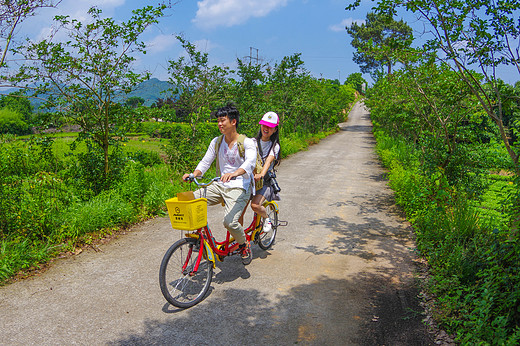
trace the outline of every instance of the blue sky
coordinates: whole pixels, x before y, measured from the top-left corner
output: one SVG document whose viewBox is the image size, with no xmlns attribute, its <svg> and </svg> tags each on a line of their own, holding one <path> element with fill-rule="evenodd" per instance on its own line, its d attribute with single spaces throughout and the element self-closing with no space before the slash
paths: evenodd
<svg viewBox="0 0 520 346">
<path fill-rule="evenodd" d="M 313 76 L 334 79 L 339 78 L 343 82 L 350 73 L 359 72 L 359 68 L 352 60 L 353 49 L 350 45 L 350 38 L 346 32 L 345 25 L 353 20 L 363 20 L 366 13 L 361 13 L 357 18 L 345 10 L 346 2 L 342 0 L 186 0 L 178 1 L 172 0 L 173 5 L 159 23 L 145 33 L 142 38 L 149 46 L 147 54 L 139 59 L 134 67 L 139 70 L 149 70 L 159 79 L 166 80 L 168 61 L 177 59 L 184 52 L 174 35 L 181 34 L 201 50 L 208 53 L 212 64 L 235 66 L 237 57 L 242 58 L 250 55 L 251 46 L 254 57 L 270 63 L 280 62 L 283 57 L 300 53 L 305 67 Z M 63 0 L 57 10 L 45 9 L 40 10 L 38 15 L 23 24 L 22 32 L 34 39 L 45 36 L 49 32 L 53 16 L 57 14 L 66 14 L 79 19 L 87 18 L 86 12 L 90 6 L 96 6 L 103 10 L 103 15 L 110 16 L 120 20 L 127 20 L 131 14 L 131 10 L 141 7 L 145 4 L 157 4 L 158 0 L 151 2 L 132 0 Z"/>
<path fill-rule="evenodd" d="M 148 53 L 137 60 L 135 66 L 136 71 L 150 70 L 154 77 L 164 80 L 168 79 L 167 67 L 169 60 L 175 60 L 184 53 L 174 36 L 181 34 L 189 41 L 196 44 L 198 49 L 209 54 L 211 64 L 235 67 L 237 58 L 245 59 L 251 52 L 262 61 L 273 64 L 280 61 L 283 57 L 300 53 L 306 69 L 317 78 L 339 79 L 342 83 L 349 74 L 359 72 L 359 67 L 352 61 L 354 49 L 350 45 L 350 38 L 344 27 L 355 21 L 359 23 L 363 22 L 373 3 L 368 0 L 363 0 L 360 8 L 355 11 L 346 11 L 345 7 L 352 1 L 345 0 L 171 0 L 172 6 L 158 24 L 149 29 L 141 38 L 148 46 Z M 160 0 L 151 1 L 133 0 L 62 0 L 57 9 L 42 9 L 37 16 L 25 22 L 17 34 L 26 35 L 33 39 L 41 38 L 48 34 L 52 23 L 52 18 L 57 14 L 66 14 L 81 20 L 87 18 L 88 7 L 95 6 L 103 10 L 103 14 L 122 21 L 130 19 L 132 10 L 148 4 L 156 5 Z M 518 73 L 502 70 L 499 77 L 511 84 L 518 80 Z M 422 25 L 409 16 L 404 18 L 410 26 L 421 29 Z M 364 79 L 371 80 L 368 75 L 364 75 Z"/>
</svg>

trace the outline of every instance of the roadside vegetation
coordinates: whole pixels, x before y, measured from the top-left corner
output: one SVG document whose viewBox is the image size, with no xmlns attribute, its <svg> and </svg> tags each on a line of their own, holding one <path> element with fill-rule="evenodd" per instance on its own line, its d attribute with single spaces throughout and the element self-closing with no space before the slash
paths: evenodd
<svg viewBox="0 0 520 346">
<path fill-rule="evenodd" d="M 388 170 L 389 184 L 395 192 L 396 199 L 415 229 L 418 254 L 426 261 L 430 276 L 424 286 L 425 296 L 435 298 L 429 301 L 436 321 L 462 345 L 517 345 L 520 341 L 520 164 L 520 81 L 513 86 L 495 78 L 496 68 L 508 66 L 520 77 L 518 40 L 520 36 L 519 3 L 510 1 L 465 3 L 453 1 L 418 1 L 396 2 L 391 0 L 375 2 L 374 13 L 369 15 L 365 24 L 351 26 L 347 30 L 357 44 L 357 58 L 361 68 L 373 75 L 375 83 L 367 92 L 365 103 L 371 112 L 379 155 Z M 394 20 L 394 14 L 412 12 L 425 27 L 419 42 L 415 42 L 410 28 Z"/>
</svg>

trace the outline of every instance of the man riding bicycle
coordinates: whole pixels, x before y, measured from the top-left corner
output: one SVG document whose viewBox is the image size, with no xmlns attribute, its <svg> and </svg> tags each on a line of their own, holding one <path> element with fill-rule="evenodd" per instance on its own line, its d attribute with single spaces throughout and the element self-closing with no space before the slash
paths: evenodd
<svg viewBox="0 0 520 346">
<path fill-rule="evenodd" d="M 205 197 L 208 201 L 208 205 L 214 205 L 218 203 L 224 204 L 225 208 L 224 226 L 238 243 L 244 266 L 252 261 L 251 247 L 245 236 L 244 228 L 239 221 L 239 219 L 249 200 L 253 183 L 252 171 L 255 166 L 257 153 L 254 141 L 248 137 L 244 141 L 244 157 L 240 156 L 237 140 L 239 135 L 237 131 L 239 122 L 239 111 L 233 106 L 225 106 L 217 110 L 218 127 L 223 136 L 220 147 L 216 149 L 216 144 L 219 137 L 215 137 L 210 144 L 205 155 L 191 174 L 196 177 L 202 176 L 210 167 L 213 161 L 218 157 L 218 164 L 217 171 L 221 174 L 220 181 L 207 187 L 205 196 L 202 188 L 194 192 L 195 198 Z M 183 176 L 184 182 L 189 178 L 190 172 Z"/>
</svg>

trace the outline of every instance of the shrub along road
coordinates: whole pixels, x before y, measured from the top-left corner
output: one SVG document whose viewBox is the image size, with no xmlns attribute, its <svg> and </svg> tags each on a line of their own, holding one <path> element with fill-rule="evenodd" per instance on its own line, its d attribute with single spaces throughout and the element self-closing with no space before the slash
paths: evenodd
<svg viewBox="0 0 520 346">
<path fill-rule="evenodd" d="M 181 232 L 172 230 L 168 218 L 157 218 L 141 224 L 108 243 L 75 256 L 57 261 L 44 273 L 0 288 L 0 339 L 2 344 L 108 344 L 112 345 L 173 344 L 239 344 L 416 345 L 434 344 L 421 321 L 423 317 L 417 299 L 418 290 L 414 283 L 413 246 L 410 227 L 401 217 L 385 180 L 385 174 L 374 152 L 374 142 L 368 112 L 359 104 L 354 107 L 347 122 L 341 125 L 341 131 L 316 145 L 283 161 L 278 173 L 282 194 L 280 219 L 289 221 L 288 227 L 280 228 L 274 248 L 266 252 L 253 245 L 254 262 L 244 267 L 238 257 L 227 258 L 217 266 L 209 294 L 203 302 L 188 310 L 179 310 L 166 303 L 159 289 L 158 272 L 161 259 L 168 247 L 181 236 Z M 210 208 L 210 225 L 220 229 L 222 215 L 218 207 Z"/>
</svg>

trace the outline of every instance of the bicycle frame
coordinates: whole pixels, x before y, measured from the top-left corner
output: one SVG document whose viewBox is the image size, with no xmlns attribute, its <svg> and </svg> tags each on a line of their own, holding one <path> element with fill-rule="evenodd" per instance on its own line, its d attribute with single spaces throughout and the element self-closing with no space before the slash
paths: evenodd
<svg viewBox="0 0 520 346">
<path fill-rule="evenodd" d="M 216 268 L 215 255 L 218 261 L 222 261 L 224 257 L 232 255 L 236 253 L 239 246 L 229 232 L 227 231 L 225 240 L 221 242 L 216 241 L 208 225 L 198 229 L 194 232 L 189 232 L 184 235 L 189 238 L 200 239 L 200 244 L 203 246 L 199 246 L 198 257 L 194 268 L 192 272 L 197 272 L 199 266 L 203 255 L 204 256 L 213 263 L 213 268 Z M 252 222 L 244 231 L 247 241 L 255 240 L 257 235 L 262 229 L 263 226 L 259 224 L 261 219 L 258 214 L 254 213 Z M 188 180 L 193 182 L 199 187 L 204 188 L 204 193 L 207 186 L 220 179 L 219 177 L 215 177 L 208 183 L 199 183 L 192 173 Z M 263 204 L 264 207 L 270 204 L 274 205 L 276 212 L 280 209 L 275 201 L 265 201 Z M 193 252 L 191 250 L 186 260 L 188 262 Z M 185 270 L 187 265 L 183 265 L 183 271 Z"/>
<path fill-rule="evenodd" d="M 238 250 L 238 244 L 234 242 L 234 239 L 228 231 L 226 233 L 226 239 L 223 241 L 216 241 L 208 225 L 198 229 L 193 233 L 186 233 L 185 235 L 190 238 L 200 239 L 201 247 L 202 251 L 199 251 L 198 256 L 193 272 L 197 272 L 202 256 L 206 256 L 208 260 L 212 262 L 214 269 L 216 265 L 215 258 L 216 257 L 218 261 L 222 261 L 224 257 L 232 255 Z M 257 234 L 262 230 L 261 219 L 258 214 L 254 213 L 252 223 L 244 231 L 247 240 L 250 241 L 254 240 Z M 278 205 L 273 201 L 266 201 L 263 205 L 273 204 L 278 212 Z M 188 261 L 192 253 L 190 253 L 186 260 Z M 185 269 L 183 266 L 183 272 Z"/>
</svg>

